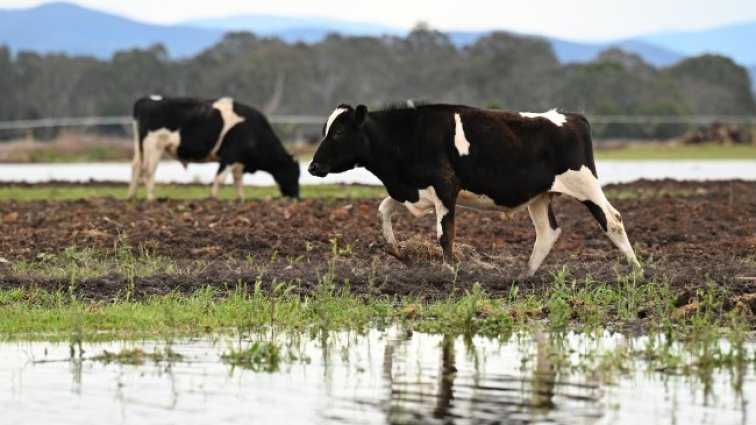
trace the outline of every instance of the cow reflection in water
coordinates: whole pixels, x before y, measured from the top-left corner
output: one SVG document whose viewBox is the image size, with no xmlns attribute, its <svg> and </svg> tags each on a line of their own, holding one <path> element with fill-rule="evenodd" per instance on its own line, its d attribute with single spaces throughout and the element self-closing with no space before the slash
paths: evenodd
<svg viewBox="0 0 756 425">
<path fill-rule="evenodd" d="M 550 358 L 550 346 L 546 336 L 543 332 L 539 331 L 535 333 L 535 341 L 537 345 L 536 364 L 533 374 L 531 407 L 547 411 L 555 407 L 553 400 L 556 374 Z"/>
<path fill-rule="evenodd" d="M 524 414 L 532 414 L 534 420 L 541 418 L 556 406 L 553 401 L 556 374 L 549 356 L 551 350 L 547 336 L 541 332 L 535 333 L 536 351 L 536 362 L 531 378 L 512 376 L 500 376 L 497 382 L 480 383 L 485 379 L 478 367 L 479 359 L 471 339 L 466 339 L 467 351 L 474 359 L 475 366 L 468 377 L 462 379 L 455 391 L 455 382 L 457 378 L 457 360 L 454 336 L 445 335 L 439 345 L 440 359 L 438 374 L 429 376 L 421 369 L 416 375 L 406 374 L 401 364 L 394 364 L 397 358 L 401 359 L 401 346 L 413 337 L 411 332 L 400 339 L 390 339 L 384 348 L 383 376 L 390 390 L 387 411 L 388 423 L 434 422 L 440 420 L 446 423 L 455 419 L 468 419 L 499 422 L 511 419 L 521 422 Z"/>
</svg>

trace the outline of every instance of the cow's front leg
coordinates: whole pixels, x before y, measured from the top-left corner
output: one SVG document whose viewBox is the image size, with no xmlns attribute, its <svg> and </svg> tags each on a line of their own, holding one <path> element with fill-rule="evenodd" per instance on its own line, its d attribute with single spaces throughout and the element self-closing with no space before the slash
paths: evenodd
<svg viewBox="0 0 756 425">
<path fill-rule="evenodd" d="M 381 203 L 378 208 L 382 223 L 382 228 L 385 239 L 389 247 L 389 252 L 396 257 L 401 258 L 400 248 L 394 234 L 391 219 L 393 214 L 396 210 L 397 207 L 401 205 L 400 203 L 391 197 L 386 197 Z"/>
<path fill-rule="evenodd" d="M 237 197 L 239 201 L 244 201 L 243 178 L 244 169 L 244 165 L 240 163 L 233 164 L 233 178 Z"/>
<path fill-rule="evenodd" d="M 228 173 L 231 171 L 231 167 L 229 167 L 227 163 L 222 162 L 219 164 L 219 168 L 213 181 L 210 194 L 211 198 L 216 199 L 218 198 L 219 189 L 221 184 L 222 184 L 226 181 Z"/>
<path fill-rule="evenodd" d="M 434 201 L 435 207 L 435 212 L 437 220 L 437 236 L 443 252 L 443 264 L 449 270 L 454 271 L 453 246 L 455 235 L 455 212 L 456 194 L 452 195 L 446 193 L 446 196 L 437 196 Z"/>
</svg>

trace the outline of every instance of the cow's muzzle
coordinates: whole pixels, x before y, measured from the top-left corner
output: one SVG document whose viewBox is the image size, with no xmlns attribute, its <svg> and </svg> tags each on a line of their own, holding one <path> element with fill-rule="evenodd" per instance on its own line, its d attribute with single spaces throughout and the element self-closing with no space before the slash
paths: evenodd
<svg viewBox="0 0 756 425">
<path fill-rule="evenodd" d="M 328 173 L 330 168 L 323 164 L 319 163 L 312 162 L 308 168 L 308 172 L 313 175 L 319 177 L 325 177 Z"/>
</svg>

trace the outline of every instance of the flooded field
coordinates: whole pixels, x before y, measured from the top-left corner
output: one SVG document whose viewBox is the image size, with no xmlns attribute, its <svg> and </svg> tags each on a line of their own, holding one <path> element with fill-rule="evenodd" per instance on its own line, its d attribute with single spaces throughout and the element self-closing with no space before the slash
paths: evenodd
<svg viewBox="0 0 756 425">
<path fill-rule="evenodd" d="M 725 161 L 707 160 L 599 160 L 596 165 L 602 184 L 619 183 L 626 183 L 641 179 L 716 180 L 738 179 L 756 180 L 756 160 L 729 160 Z M 0 182 L 21 182 L 36 183 L 52 181 L 85 182 L 90 181 L 109 181 L 126 183 L 130 180 L 131 168 L 128 162 L 116 163 L 24 164 L 0 164 Z M 166 161 L 161 163 L 156 172 L 156 181 L 163 183 L 211 183 L 218 167 L 216 163 L 191 164 L 185 169 L 178 161 Z M 300 184 L 314 184 L 335 183 L 379 185 L 380 181 L 363 167 L 340 174 L 333 174 L 323 178 L 314 177 L 307 172 L 308 163 L 302 163 Z M 248 185 L 271 185 L 276 184 L 268 173 L 261 172 L 244 175 L 244 183 Z"/>
<path fill-rule="evenodd" d="M 395 328 L 357 333 L 275 334 L 185 339 L 169 342 L 141 341 L 75 344 L 42 342 L 7 342 L 0 344 L 0 406 L 6 423 L 136 424 L 156 423 L 157 418 L 170 418 L 170 423 L 349 424 L 384 423 L 527 424 L 750 424 L 755 420 L 756 375 L 752 363 L 736 363 L 698 373 L 686 372 L 685 368 L 664 371 L 642 355 L 654 341 L 647 337 L 630 337 L 606 333 L 591 337 L 581 334 L 520 333 L 498 340 L 476 337 L 432 335 Z M 690 364 L 699 360 L 694 353 L 672 344 L 666 353 L 680 357 L 680 364 Z M 718 350 L 738 356 L 738 350 L 754 350 L 752 342 L 738 348 L 720 341 Z"/>
</svg>

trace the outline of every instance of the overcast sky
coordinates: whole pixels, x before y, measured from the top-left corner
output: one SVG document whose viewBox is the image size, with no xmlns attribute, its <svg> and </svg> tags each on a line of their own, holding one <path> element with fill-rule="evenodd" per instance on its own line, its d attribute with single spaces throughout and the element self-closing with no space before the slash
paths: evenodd
<svg viewBox="0 0 756 425">
<path fill-rule="evenodd" d="M 670 30 L 702 29 L 733 23 L 756 20 L 756 2 L 752 0 L 520 0 L 513 1 L 497 0 L 246 0 L 68 0 L 81 5 L 152 23 L 171 24 L 188 20 L 245 13 L 296 16 L 316 16 L 375 23 L 407 29 L 422 21 L 439 30 L 480 30 L 499 29 L 552 36 L 575 40 L 608 40 Z M 0 8 L 25 8 L 49 2 L 42 0 L 0 0 Z"/>
</svg>

